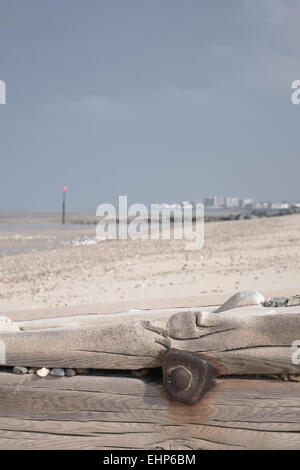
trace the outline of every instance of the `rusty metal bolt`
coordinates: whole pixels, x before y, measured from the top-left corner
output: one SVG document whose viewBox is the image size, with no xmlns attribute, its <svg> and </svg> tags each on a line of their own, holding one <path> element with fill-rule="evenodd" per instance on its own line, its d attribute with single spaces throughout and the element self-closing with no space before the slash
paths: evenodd
<svg viewBox="0 0 300 470">
<path fill-rule="evenodd" d="M 192 381 L 192 373 L 186 368 L 182 366 L 180 366 L 170 371 L 169 376 L 169 382 L 177 393 L 181 391 L 186 391 L 190 388 Z"/>
<path fill-rule="evenodd" d="M 214 377 L 218 376 L 218 372 L 208 360 L 197 353 L 175 349 L 168 349 L 164 354 L 162 362 L 163 380 L 164 389 L 171 398 L 187 404 L 193 404 L 200 400 L 203 395 L 214 383 Z"/>
</svg>

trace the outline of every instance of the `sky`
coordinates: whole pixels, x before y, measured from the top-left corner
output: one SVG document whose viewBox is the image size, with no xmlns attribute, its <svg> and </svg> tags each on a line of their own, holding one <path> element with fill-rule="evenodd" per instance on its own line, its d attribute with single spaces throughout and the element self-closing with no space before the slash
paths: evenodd
<svg viewBox="0 0 300 470">
<path fill-rule="evenodd" d="M 127 195 L 129 203 L 151 203 L 199 200 L 210 195 L 250 197 L 260 200 L 300 200 L 299 182 L 300 164 L 299 132 L 300 106 L 291 103 L 292 82 L 300 78 L 300 30 L 299 26 L 300 0 L 127 0 L 0 0 L 0 80 L 5 81 L 7 89 L 6 104 L 0 104 L 0 209 L 60 210 L 62 185 L 67 185 L 67 205 L 70 210 L 96 209 L 99 203 L 117 203 L 119 195 Z"/>
</svg>

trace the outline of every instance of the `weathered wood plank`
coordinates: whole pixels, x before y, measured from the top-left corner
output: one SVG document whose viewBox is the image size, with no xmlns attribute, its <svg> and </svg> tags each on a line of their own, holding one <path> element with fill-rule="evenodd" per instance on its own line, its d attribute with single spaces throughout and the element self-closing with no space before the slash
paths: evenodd
<svg viewBox="0 0 300 470">
<path fill-rule="evenodd" d="M 180 349 L 200 353 L 214 364 L 220 375 L 235 374 L 300 374 L 300 366 L 292 362 L 292 343 L 300 338 L 300 306 L 271 309 L 262 307 L 250 307 L 238 308 L 220 313 L 216 313 L 194 309 L 184 309 L 174 314 L 174 310 L 148 311 L 139 318 L 140 312 L 110 316 L 100 315 L 92 319 L 92 325 L 84 326 L 73 326 L 33 330 L 0 334 L 0 340 L 6 345 L 6 365 L 22 364 L 31 366 L 68 367 L 85 367 L 101 369 L 137 369 L 147 367 L 159 367 L 164 353 L 168 348 Z"/>
<path fill-rule="evenodd" d="M 0 339 L 5 345 L 6 351 L 5 365 L 25 364 L 35 366 L 66 367 L 85 367 L 103 369 L 137 369 L 143 367 L 157 367 L 161 364 L 159 358 L 165 348 L 155 341 L 156 333 L 150 332 L 141 326 L 141 322 L 112 322 L 114 323 L 97 328 L 93 327 L 78 327 L 50 329 L 1 334 Z"/>
<path fill-rule="evenodd" d="M 152 320 L 156 319 L 160 320 L 168 318 L 177 312 L 199 312 L 199 308 L 192 308 L 157 309 L 153 309 L 149 310 L 145 309 L 130 309 L 132 310 L 116 313 L 99 314 L 77 315 L 73 315 L 61 317 L 50 317 L 33 320 L 13 322 L 23 331 L 29 331 L 53 328 L 85 327 L 86 326 L 101 327 L 104 325 L 112 324 L 115 322 L 119 322 L 139 320 Z M 206 307 L 207 311 L 212 311 L 218 307 L 214 306 L 212 307 Z"/>
<path fill-rule="evenodd" d="M 108 449 L 112 448 L 183 449 L 300 449 L 300 384 L 270 380 L 228 379 L 216 379 L 214 386 L 199 403 L 191 406 L 168 400 L 160 384 L 134 378 L 103 377 L 97 376 L 62 378 L 49 377 L 42 379 L 32 376 L 17 376 L 13 374 L 0 373 L 0 449 Z"/>
<path fill-rule="evenodd" d="M 220 305 L 228 298 L 230 294 L 225 294 L 201 295 L 185 297 L 166 298 L 144 299 L 134 299 L 115 302 L 104 302 L 93 304 L 83 304 L 59 307 L 49 307 L 36 309 L 1 312 L 1 315 L 6 315 L 15 321 L 26 321 L 50 318 L 61 318 L 73 316 L 90 315 L 95 315 L 99 314 L 103 315 L 126 312 L 133 309 L 142 310 L 167 309 L 190 308 L 198 308 L 202 306 L 209 306 Z"/>
</svg>

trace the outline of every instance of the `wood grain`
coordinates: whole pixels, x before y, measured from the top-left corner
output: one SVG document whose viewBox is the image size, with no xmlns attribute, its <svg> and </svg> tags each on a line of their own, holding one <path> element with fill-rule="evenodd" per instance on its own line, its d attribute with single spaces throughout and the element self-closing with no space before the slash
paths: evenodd
<svg viewBox="0 0 300 470">
<path fill-rule="evenodd" d="M 0 373 L 0 449 L 112 449 L 116 448 L 131 449 L 262 449 L 300 449 L 300 383 L 265 380 L 235 379 L 216 379 L 214 387 L 207 393 L 201 402 L 191 406 L 168 400 L 160 384 L 134 378 L 126 378 L 94 376 L 65 378 L 48 377 L 43 380 L 33 376 L 17 376 L 12 374 Z"/>
</svg>

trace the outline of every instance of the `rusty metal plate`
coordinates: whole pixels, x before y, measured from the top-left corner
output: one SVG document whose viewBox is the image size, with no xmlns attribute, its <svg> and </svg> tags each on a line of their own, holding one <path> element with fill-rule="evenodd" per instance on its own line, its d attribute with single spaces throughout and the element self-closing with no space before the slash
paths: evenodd
<svg viewBox="0 0 300 470">
<path fill-rule="evenodd" d="M 216 371 L 210 362 L 196 353 L 175 349 L 168 349 L 165 353 L 162 361 L 163 379 L 163 383 L 165 390 L 171 398 L 188 404 L 192 404 L 198 401 L 212 384 L 212 380 L 216 375 Z"/>
</svg>

